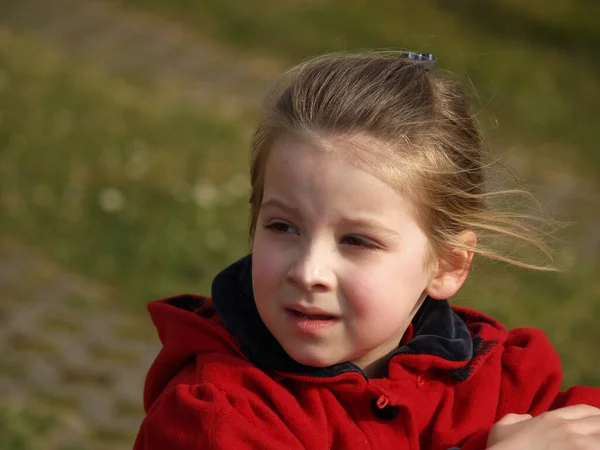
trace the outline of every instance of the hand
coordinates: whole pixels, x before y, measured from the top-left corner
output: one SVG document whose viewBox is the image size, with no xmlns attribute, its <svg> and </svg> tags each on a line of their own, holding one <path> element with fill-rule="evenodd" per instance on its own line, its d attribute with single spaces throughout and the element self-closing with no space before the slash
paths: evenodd
<svg viewBox="0 0 600 450">
<path fill-rule="evenodd" d="M 535 418 L 528 414 L 523 415 L 509 414 L 503 418 L 492 427 L 488 440 L 488 450 L 585 450 L 600 449 L 600 409 L 586 405 L 575 405 L 547 412 Z"/>
</svg>

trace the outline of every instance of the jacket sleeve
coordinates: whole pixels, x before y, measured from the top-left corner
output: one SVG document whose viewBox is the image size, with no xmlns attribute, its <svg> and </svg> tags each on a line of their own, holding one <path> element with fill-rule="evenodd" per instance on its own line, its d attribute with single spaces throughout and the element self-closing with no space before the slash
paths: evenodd
<svg viewBox="0 0 600 450">
<path fill-rule="evenodd" d="M 134 450 L 186 450 L 209 449 L 245 450 L 271 448 L 303 449 L 300 441 L 274 412 L 266 404 L 234 390 L 226 392 L 212 384 L 204 383 L 194 385 L 178 384 L 165 391 L 152 406 L 142 424 L 135 443 Z"/>
<path fill-rule="evenodd" d="M 528 413 L 535 416 L 547 411 L 576 404 L 588 404 L 600 408 L 600 389 L 591 387 L 576 386 L 561 393 L 562 371 L 559 355 L 543 332 L 535 329 L 517 329 L 512 331 L 506 343 L 502 361 L 503 368 L 502 373 L 499 404 L 496 420 L 509 413 L 521 414 Z"/>
<path fill-rule="evenodd" d="M 510 413 L 538 415 L 547 411 L 576 404 L 588 404 L 600 408 L 600 389 L 581 386 L 573 387 L 565 391 L 561 391 L 562 375 L 562 369 L 559 356 L 549 340 L 541 330 L 521 328 L 511 331 L 504 345 L 504 350 L 501 358 L 500 379 L 500 387 L 495 422 Z M 485 450 L 491 426 L 472 435 L 460 446 L 461 450 Z"/>
</svg>

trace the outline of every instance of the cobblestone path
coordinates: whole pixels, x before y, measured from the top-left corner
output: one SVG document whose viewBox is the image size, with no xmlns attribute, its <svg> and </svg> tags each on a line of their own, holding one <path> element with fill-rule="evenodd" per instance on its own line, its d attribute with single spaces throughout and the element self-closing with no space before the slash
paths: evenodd
<svg viewBox="0 0 600 450">
<path fill-rule="evenodd" d="M 146 317 L 135 317 L 110 306 L 115 294 L 96 284 L 65 270 L 40 253 L 20 243 L 14 238 L 3 237 L 0 241 L 0 346 L 2 353 L 0 364 L 0 396 L 3 404 L 31 412 L 51 415 L 53 422 L 49 434 L 45 436 L 43 449 L 76 448 L 130 448 L 142 415 L 141 400 L 144 374 L 158 351 L 159 343 Z"/>
</svg>

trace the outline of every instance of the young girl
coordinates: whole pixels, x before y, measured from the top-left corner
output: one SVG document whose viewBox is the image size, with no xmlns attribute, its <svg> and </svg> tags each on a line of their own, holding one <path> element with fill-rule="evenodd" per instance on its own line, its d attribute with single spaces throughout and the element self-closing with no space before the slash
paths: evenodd
<svg viewBox="0 0 600 450">
<path fill-rule="evenodd" d="M 137 438 L 135 449 L 451 449 L 600 448 L 600 410 L 575 404 L 600 405 L 600 390 L 578 387 L 560 393 L 561 369 L 557 354 L 541 331 L 530 329 L 508 330 L 495 320 L 475 311 L 448 305 L 465 280 L 474 254 L 527 266 L 482 245 L 480 237 L 492 231 L 539 244 L 513 214 L 492 210 L 488 202 L 481 138 L 459 86 L 429 70 L 430 56 L 365 54 L 325 56 L 305 63 L 287 74 L 278 85 L 254 138 L 251 171 L 251 218 L 252 254 L 232 264 L 214 279 L 211 298 L 186 295 L 151 303 L 149 309 L 164 347 L 148 373 L 144 398 L 147 414 Z"/>
</svg>

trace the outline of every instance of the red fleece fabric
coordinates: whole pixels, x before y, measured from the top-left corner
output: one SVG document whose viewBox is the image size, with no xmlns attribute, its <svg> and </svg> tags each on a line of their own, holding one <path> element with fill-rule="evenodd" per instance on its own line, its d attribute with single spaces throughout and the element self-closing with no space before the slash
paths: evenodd
<svg viewBox="0 0 600 450">
<path fill-rule="evenodd" d="M 387 377 L 369 379 L 357 372 L 345 373 L 329 378 L 317 378 L 286 373 L 267 373 L 252 364 L 226 329 L 208 298 L 196 297 L 204 306 L 196 311 L 186 311 L 163 301 L 150 303 L 149 309 L 163 346 L 147 376 L 144 398 L 146 414 L 133 450 L 260 449 L 344 449 L 417 449 L 446 450 L 454 446 L 464 450 L 481 450 L 486 448 L 487 436 L 492 425 L 508 413 L 528 413 L 536 415 L 554 408 L 581 403 L 600 407 L 600 389 L 579 387 L 560 393 L 562 373 L 558 355 L 541 330 L 521 328 L 509 331 L 496 321 L 477 312 L 462 308 L 452 308 L 466 323 L 472 336 L 495 344 L 476 355 L 467 380 L 459 381 L 449 376 L 448 370 L 463 368 L 467 362 L 454 362 L 430 355 L 398 354 L 391 359 Z M 395 414 L 385 418 L 377 409 L 394 407 Z"/>
</svg>

